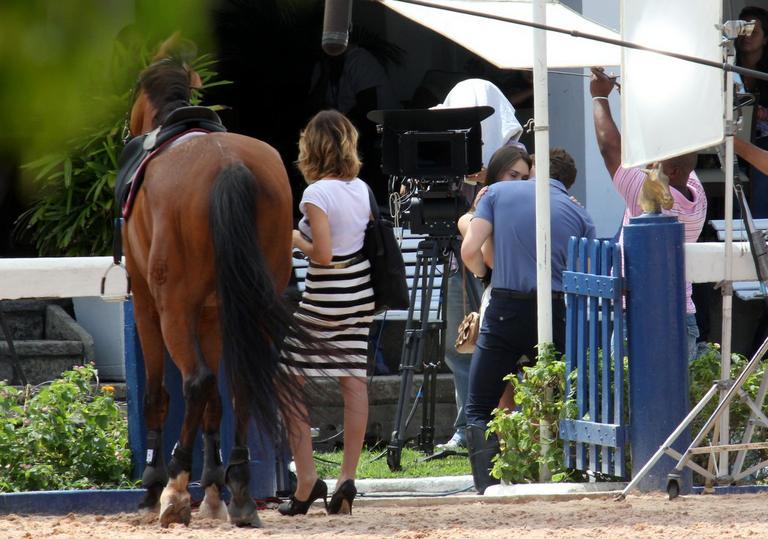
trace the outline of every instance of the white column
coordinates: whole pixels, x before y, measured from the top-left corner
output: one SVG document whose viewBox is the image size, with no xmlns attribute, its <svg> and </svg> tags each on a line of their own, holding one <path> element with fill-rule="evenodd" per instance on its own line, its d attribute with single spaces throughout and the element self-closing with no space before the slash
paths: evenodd
<svg viewBox="0 0 768 539">
<path fill-rule="evenodd" d="M 537 293 L 538 343 L 552 342 L 551 279 L 551 241 L 550 218 L 549 175 L 548 84 L 546 34 L 545 30 L 534 30 L 534 60 L 533 73 L 535 142 L 536 190 Z M 540 24 L 546 24 L 546 0 L 533 0 L 533 21 Z M 550 438 L 550 428 L 546 421 L 542 421 L 540 432 L 542 443 L 541 450 L 544 455 L 550 449 L 545 441 Z M 551 474 L 546 466 L 541 466 L 539 472 L 539 480 L 543 482 L 551 480 Z M 551 394 L 544 397 L 551 399 Z"/>
<path fill-rule="evenodd" d="M 538 343 L 552 342 L 551 283 L 551 244 L 549 182 L 549 141 L 546 30 L 534 30 L 534 61 L 533 72 L 535 139 L 536 193 L 537 290 L 538 300 Z M 533 4 L 533 19 L 535 23 L 546 24 L 546 0 L 535 0 Z"/>
</svg>

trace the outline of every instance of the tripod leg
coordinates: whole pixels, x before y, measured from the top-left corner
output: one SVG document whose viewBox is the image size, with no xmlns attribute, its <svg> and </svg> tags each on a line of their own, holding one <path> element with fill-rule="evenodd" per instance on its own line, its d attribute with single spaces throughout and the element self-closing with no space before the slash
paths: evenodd
<svg viewBox="0 0 768 539">
<path fill-rule="evenodd" d="M 416 263 L 406 324 L 405 337 L 400 366 L 401 379 L 400 390 L 391 440 L 387 448 L 387 463 L 391 471 L 398 471 L 402 469 L 401 462 L 402 449 L 405 442 L 404 437 L 410 418 L 406 419 L 405 414 L 405 407 L 410 399 L 414 371 L 419 357 L 423 357 L 424 342 L 423 337 L 424 319 L 424 308 L 429 309 L 429 297 L 425 298 L 425 293 L 427 281 L 429 256 L 434 250 L 434 242 L 425 239 L 418 245 Z M 418 324 L 414 318 L 417 292 L 421 280 L 422 290 L 420 317 Z"/>
<path fill-rule="evenodd" d="M 625 499 L 627 495 L 637 484 L 653 467 L 671 446 L 680 435 L 696 417 L 718 390 L 718 383 L 713 385 L 698 404 L 692 409 L 683 421 L 670 435 L 646 464 L 641 469 L 637 475 L 633 477 L 631 481 L 617 498 L 619 500 Z M 692 443 L 681 461 L 688 458 L 690 448 L 696 446 Z M 678 467 L 682 469 L 679 462 Z"/>
<path fill-rule="evenodd" d="M 751 442 L 754 432 L 756 424 L 756 413 L 751 411 L 742 439 L 742 443 L 747 443 Z M 755 403 L 763 403 L 768 389 L 768 369 L 763 375 L 759 388 L 754 400 Z M 733 472 L 732 474 L 734 477 L 740 473 L 742 469 L 746 455 L 747 450 L 740 450 L 737 454 L 733 467 Z"/>
<path fill-rule="evenodd" d="M 429 351 L 434 352 L 437 348 L 437 359 L 432 360 L 427 357 L 425 345 L 421 357 L 423 359 L 424 395 L 422 403 L 422 423 L 419 440 L 420 450 L 428 454 L 432 453 L 434 449 L 435 412 L 437 391 L 437 372 L 440 364 L 445 355 L 445 346 L 444 339 L 447 308 L 447 290 L 450 262 L 447 256 L 442 256 L 442 276 L 439 308 L 442 323 L 439 329 L 431 327 L 429 321 L 429 314 L 432 302 L 432 294 L 437 268 L 438 259 L 443 254 L 440 245 L 436 243 L 429 270 L 429 281 L 422 298 L 422 326 L 424 333 L 425 344 L 429 342 Z"/>
</svg>

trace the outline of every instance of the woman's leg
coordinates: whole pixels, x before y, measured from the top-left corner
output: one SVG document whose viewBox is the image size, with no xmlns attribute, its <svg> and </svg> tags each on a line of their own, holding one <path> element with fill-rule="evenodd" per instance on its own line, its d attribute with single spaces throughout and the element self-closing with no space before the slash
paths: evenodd
<svg viewBox="0 0 768 539">
<path fill-rule="evenodd" d="M 294 497 L 300 501 L 306 501 L 309 497 L 317 479 L 317 473 L 314 461 L 310 426 L 308 422 L 308 413 L 304 403 L 297 403 L 294 415 L 288 420 L 289 441 L 296 469 L 297 485 Z M 302 386 L 304 382 L 303 377 L 299 377 L 299 382 Z"/>
<path fill-rule="evenodd" d="M 368 417 L 368 394 L 367 379 L 363 377 L 355 377 L 349 376 L 339 378 L 344 404 L 344 445 L 342 466 L 337 486 L 348 479 L 354 479 L 364 441 Z"/>
</svg>

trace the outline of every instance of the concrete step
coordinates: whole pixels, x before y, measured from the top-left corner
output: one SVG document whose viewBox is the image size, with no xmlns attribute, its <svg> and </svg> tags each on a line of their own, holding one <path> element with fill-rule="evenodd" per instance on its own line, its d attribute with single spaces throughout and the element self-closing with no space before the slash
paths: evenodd
<svg viewBox="0 0 768 539">
<path fill-rule="evenodd" d="M 4 301 L 1 306 L 13 340 L 13 344 L 21 367 L 29 383 L 35 385 L 56 379 L 64 371 L 95 358 L 93 339 L 83 328 L 79 326 L 59 303 L 32 301 Z M 13 371 L 10 361 L 10 349 L 4 335 L 0 335 L 0 378 L 20 383 L 20 380 L 13 380 Z"/>
</svg>

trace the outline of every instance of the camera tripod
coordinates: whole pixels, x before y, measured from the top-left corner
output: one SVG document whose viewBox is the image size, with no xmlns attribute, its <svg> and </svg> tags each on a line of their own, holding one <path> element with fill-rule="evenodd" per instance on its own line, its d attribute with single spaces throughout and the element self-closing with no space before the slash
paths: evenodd
<svg viewBox="0 0 768 539">
<path fill-rule="evenodd" d="M 442 237 L 431 237 L 421 240 L 418 244 L 409 306 L 399 369 L 401 378 L 400 389 L 392 436 L 387 449 L 387 462 L 391 471 L 402 470 L 401 462 L 402 450 L 406 442 L 405 433 L 418 405 L 418 400 L 422 399 L 422 424 L 417 439 L 418 449 L 428 454 L 433 453 L 437 371 L 444 357 L 445 347 L 454 345 L 445 341 L 445 334 L 447 307 L 447 293 L 451 253 L 461 267 L 462 263 L 459 254 L 460 241 L 454 236 Z M 413 376 L 420 363 L 423 368 L 423 386 L 416 396 L 411 411 L 406 419 L 406 409 L 411 399 Z M 439 266 L 442 277 L 440 288 L 440 298 L 433 309 L 433 289 Z M 479 305 L 479 298 L 469 286 L 467 291 L 470 308 L 476 310 Z M 427 351 L 436 349 L 438 358 L 430 357 Z M 417 301 L 420 290 L 421 296 L 417 311 Z M 437 317 L 430 316 L 436 309 Z"/>
</svg>

